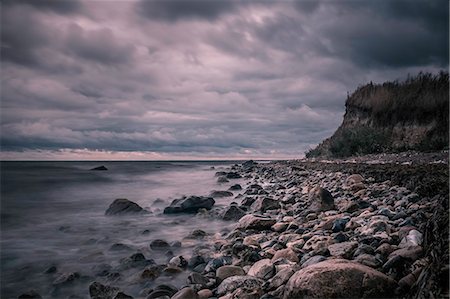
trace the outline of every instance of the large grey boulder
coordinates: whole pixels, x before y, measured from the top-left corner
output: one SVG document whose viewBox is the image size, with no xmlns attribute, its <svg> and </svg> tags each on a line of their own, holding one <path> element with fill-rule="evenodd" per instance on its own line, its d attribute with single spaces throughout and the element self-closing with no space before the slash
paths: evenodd
<svg viewBox="0 0 450 299">
<path fill-rule="evenodd" d="M 214 199 L 212 197 L 196 196 L 191 196 L 189 197 L 184 197 L 173 201 L 170 206 L 164 209 L 164 214 L 188 213 L 197 213 L 199 209 L 205 209 L 210 210 L 215 203 Z"/>
<path fill-rule="evenodd" d="M 397 284 L 394 280 L 382 273 L 369 267 L 351 261 L 340 259 L 331 259 L 309 266 L 298 271 L 291 277 L 286 285 L 283 299 L 312 298 L 380 298 L 393 297 Z"/>
<path fill-rule="evenodd" d="M 112 203 L 111 203 L 109 207 L 104 214 L 109 215 L 120 215 L 129 214 L 146 213 L 146 211 L 136 203 L 131 201 L 127 199 L 117 199 Z"/>
</svg>

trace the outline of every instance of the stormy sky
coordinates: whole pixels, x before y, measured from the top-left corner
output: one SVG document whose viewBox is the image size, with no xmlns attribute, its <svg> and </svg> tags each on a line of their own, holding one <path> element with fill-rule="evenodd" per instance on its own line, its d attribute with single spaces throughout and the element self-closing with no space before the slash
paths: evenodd
<svg viewBox="0 0 450 299">
<path fill-rule="evenodd" d="M 306 150 L 332 134 L 342 121 L 346 96 L 362 84 L 403 78 L 421 71 L 437 72 L 448 67 L 448 0 L 310 1 L 263 1 L 185 0 L 151 1 L 1 0 L 1 133 L 2 159 L 197 159 L 220 158 L 300 158 Z"/>
</svg>

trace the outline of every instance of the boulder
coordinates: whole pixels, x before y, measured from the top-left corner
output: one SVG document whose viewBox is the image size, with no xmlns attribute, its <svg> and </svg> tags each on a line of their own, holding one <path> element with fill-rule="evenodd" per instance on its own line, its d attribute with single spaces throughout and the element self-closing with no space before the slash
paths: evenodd
<svg viewBox="0 0 450 299">
<path fill-rule="evenodd" d="M 290 248 L 285 248 L 287 249 L 282 249 L 275 252 L 274 256 L 272 257 L 272 261 L 274 262 L 279 259 L 283 258 L 296 263 L 299 261 L 297 254 Z"/>
<path fill-rule="evenodd" d="M 145 213 L 146 211 L 136 203 L 131 201 L 127 199 L 115 199 L 113 203 L 112 202 L 107 210 L 106 210 L 105 214 L 108 215 L 117 215 L 130 214 Z"/>
<path fill-rule="evenodd" d="M 310 203 L 309 209 L 315 212 L 319 212 L 323 211 L 334 210 L 335 208 L 334 199 L 330 192 L 327 190 L 321 187 L 316 187 L 310 190 L 309 195 L 309 205 Z"/>
<path fill-rule="evenodd" d="M 274 266 L 270 259 L 263 259 L 258 261 L 252 265 L 248 272 L 248 275 L 252 276 L 266 280 L 274 276 L 276 271 Z"/>
<path fill-rule="evenodd" d="M 362 186 L 360 185 L 364 186 L 364 178 L 359 174 L 353 174 L 346 178 L 345 184 L 347 188 L 355 190 L 359 189 Z"/>
<path fill-rule="evenodd" d="M 346 241 L 348 242 L 343 242 L 329 245 L 328 248 L 329 251 L 332 256 L 345 258 L 346 259 L 350 259 L 352 256 L 355 250 L 358 246 L 358 243 L 353 241 Z"/>
<path fill-rule="evenodd" d="M 237 191 L 242 190 L 242 188 L 240 184 L 236 184 L 232 185 L 229 189 L 231 191 Z"/>
<path fill-rule="evenodd" d="M 220 282 L 229 277 L 234 276 L 241 276 L 245 275 L 245 274 L 244 270 L 241 267 L 237 266 L 229 265 L 225 265 L 220 267 L 219 267 L 216 272 L 216 276 L 219 281 Z"/>
<path fill-rule="evenodd" d="M 394 280 L 382 273 L 366 266 L 350 261 L 339 259 L 334 259 L 321 262 L 302 269 L 296 272 L 289 280 L 285 288 L 284 299 L 311 298 L 377 298 L 394 297 L 393 293 L 397 286 Z"/>
<path fill-rule="evenodd" d="M 229 179 L 238 179 L 243 177 L 239 174 L 235 172 L 230 172 L 226 174 L 226 178 Z"/>
<path fill-rule="evenodd" d="M 228 183 L 229 181 L 226 177 L 222 176 L 218 178 L 217 181 L 219 183 Z"/>
<path fill-rule="evenodd" d="M 250 276 L 231 276 L 222 281 L 218 287 L 217 292 L 218 295 L 221 296 L 234 291 L 239 288 L 258 289 L 263 285 L 264 281 L 258 278 Z"/>
<path fill-rule="evenodd" d="M 180 290 L 171 297 L 171 299 L 197 299 L 199 298 L 197 292 L 193 290 L 193 289 L 189 287 L 186 287 Z"/>
<path fill-rule="evenodd" d="M 281 286 L 281 285 L 285 285 L 286 283 L 289 279 L 295 272 L 292 267 L 287 267 L 277 272 L 277 274 L 272 278 L 268 281 L 269 290 L 270 289 L 275 289 Z"/>
<path fill-rule="evenodd" d="M 176 293 L 177 293 L 178 289 L 174 286 L 169 284 L 160 284 L 162 285 L 158 285 L 147 297 L 147 299 L 154 299 L 166 296 L 170 298 Z"/>
<path fill-rule="evenodd" d="M 256 209 L 261 212 L 265 212 L 268 210 L 270 210 L 279 209 L 281 206 L 278 200 L 274 200 L 274 199 L 267 197 L 263 197 L 265 198 L 259 199 L 256 203 Z"/>
<path fill-rule="evenodd" d="M 184 197 L 183 198 L 174 200 L 169 207 L 164 208 L 164 214 L 188 213 L 198 213 L 199 209 L 203 209 L 210 210 L 215 203 L 214 199 L 212 197 L 194 196 Z"/>
<path fill-rule="evenodd" d="M 268 230 L 276 223 L 275 219 L 252 215 L 246 215 L 240 219 L 238 225 L 239 228 L 244 229 L 267 230 Z"/>
<path fill-rule="evenodd" d="M 168 242 L 164 240 L 160 239 L 155 239 L 149 245 L 152 250 L 165 250 L 170 248 L 170 246 Z"/>
<path fill-rule="evenodd" d="M 210 196 L 214 198 L 229 197 L 233 196 L 233 193 L 229 191 L 219 191 L 215 190 L 211 192 Z"/>
<path fill-rule="evenodd" d="M 96 282 L 94 282 L 90 284 L 89 289 L 89 293 L 91 298 L 94 299 L 109 299 L 114 298 L 114 296 L 118 294 L 119 290 L 119 288 L 101 284 L 102 283 Z"/>
<path fill-rule="evenodd" d="M 228 220 L 226 221 L 233 220 L 238 220 L 240 219 L 246 214 L 245 211 L 238 207 L 234 205 L 231 205 L 224 213 L 222 217 L 223 220 Z"/>
</svg>

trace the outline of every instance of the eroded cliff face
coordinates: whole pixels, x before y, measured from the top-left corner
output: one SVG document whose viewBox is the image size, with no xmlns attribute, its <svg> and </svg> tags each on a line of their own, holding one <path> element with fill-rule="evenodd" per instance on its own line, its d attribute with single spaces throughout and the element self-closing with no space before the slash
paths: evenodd
<svg viewBox="0 0 450 299">
<path fill-rule="evenodd" d="M 332 156 L 339 157 L 363 154 L 412 150 L 426 151 L 431 150 L 440 150 L 448 147 L 449 137 L 449 74 L 443 72 L 434 76 L 430 74 L 420 74 L 403 82 L 388 82 L 376 85 L 371 83 L 360 87 L 346 99 L 346 111 L 342 124 L 331 137 L 325 140 L 317 147 L 308 152 L 306 156 Z"/>
</svg>

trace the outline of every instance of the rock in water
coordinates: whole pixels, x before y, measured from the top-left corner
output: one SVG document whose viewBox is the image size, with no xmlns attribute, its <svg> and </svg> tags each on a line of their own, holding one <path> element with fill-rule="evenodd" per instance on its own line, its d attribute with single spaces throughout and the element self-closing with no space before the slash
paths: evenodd
<svg viewBox="0 0 450 299">
<path fill-rule="evenodd" d="M 180 290 L 171 297 L 171 299 L 198 299 L 198 294 L 192 288 L 188 287 L 187 287 Z"/>
<path fill-rule="evenodd" d="M 264 281 L 258 278 L 250 276 L 232 276 L 227 278 L 219 285 L 219 286 L 217 290 L 218 295 L 222 296 L 223 295 L 227 293 L 230 293 L 234 291 L 239 288 L 256 289 L 258 289 L 263 285 Z"/>
<path fill-rule="evenodd" d="M 329 191 L 321 187 L 316 187 L 312 189 L 311 189 L 309 193 L 309 199 L 310 205 L 309 209 L 316 212 L 331 210 L 335 210 L 335 206 L 333 197 Z"/>
<path fill-rule="evenodd" d="M 187 197 L 189 198 L 183 197 L 184 198 L 174 200 L 169 207 L 164 208 L 164 214 L 188 213 L 197 213 L 199 209 L 205 209 L 210 210 L 215 203 L 214 199 L 212 197 L 194 196 Z"/>
<path fill-rule="evenodd" d="M 339 259 L 332 259 L 315 264 L 297 271 L 289 280 L 285 288 L 284 299 L 309 298 L 379 298 L 394 297 L 393 293 L 397 286 L 397 284 L 394 280 L 382 273 L 366 266 L 345 260 Z"/>
<path fill-rule="evenodd" d="M 238 179 L 243 177 L 239 174 L 235 172 L 230 172 L 226 174 L 226 178 L 229 179 Z"/>
<path fill-rule="evenodd" d="M 19 296 L 18 299 L 42 299 L 42 296 L 35 291 L 33 290 L 30 291 Z"/>
<path fill-rule="evenodd" d="M 141 213 L 145 212 L 145 210 L 137 204 L 127 199 L 116 199 L 109 207 L 104 214 L 109 215 L 115 215 L 130 214 Z"/>
<path fill-rule="evenodd" d="M 94 299 L 107 299 L 114 298 L 114 297 L 119 291 L 119 289 L 115 287 L 107 286 L 109 285 L 104 285 L 98 282 L 93 282 L 89 287 L 89 293 L 91 298 Z"/>
<path fill-rule="evenodd" d="M 246 214 L 245 211 L 236 206 L 232 205 L 224 212 L 223 216 L 223 220 L 228 220 L 226 221 L 233 220 L 238 220 L 244 216 Z"/>
<path fill-rule="evenodd" d="M 89 170 L 100 171 L 104 171 L 109 170 L 103 165 L 101 166 L 99 166 L 91 169 Z"/>
<path fill-rule="evenodd" d="M 214 198 L 227 197 L 233 196 L 233 193 L 229 191 L 217 191 L 215 190 L 211 192 L 210 196 Z"/>
</svg>

